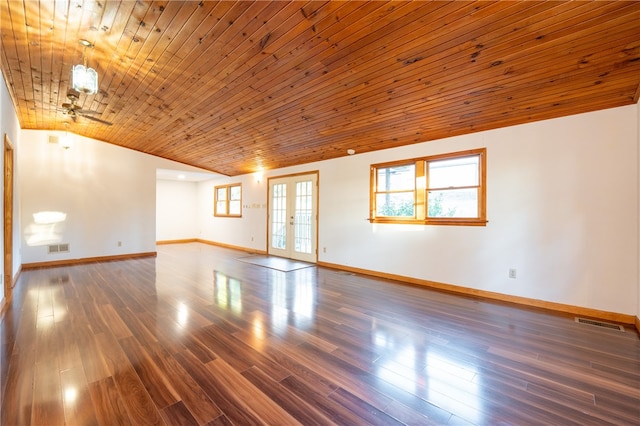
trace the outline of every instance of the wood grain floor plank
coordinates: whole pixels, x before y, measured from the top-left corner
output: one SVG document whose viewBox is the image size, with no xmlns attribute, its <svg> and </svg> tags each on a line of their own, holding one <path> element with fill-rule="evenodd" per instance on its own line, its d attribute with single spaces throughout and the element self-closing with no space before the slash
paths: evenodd
<svg viewBox="0 0 640 426">
<path fill-rule="evenodd" d="M 202 328 L 207 336 L 215 340 L 219 349 L 216 354 L 221 358 L 224 359 L 226 363 L 234 367 L 237 371 L 241 372 L 251 367 L 256 366 L 278 382 L 291 373 L 268 357 L 263 355 L 251 347 L 245 344 L 233 336 L 221 331 L 215 325 Z M 241 363 L 237 362 L 239 361 L 238 352 L 243 354 Z"/>
<path fill-rule="evenodd" d="M 120 394 L 127 411 L 131 419 L 134 424 L 157 425 L 164 425 L 165 423 L 140 379 L 133 368 L 123 368 L 114 374 L 113 379 L 116 385 L 119 394 Z"/>
<path fill-rule="evenodd" d="M 182 402 L 183 401 L 178 401 L 171 405 L 163 408 L 161 411 L 161 414 L 164 420 L 167 425 L 176 425 L 187 426 L 191 425 L 195 426 L 199 426 L 200 423 L 196 420 L 190 412 Z"/>
<path fill-rule="evenodd" d="M 313 366 L 308 366 L 297 361 L 288 356 L 277 348 L 277 345 L 273 345 L 270 341 L 263 337 L 256 339 L 252 333 L 242 332 L 238 332 L 233 335 L 248 345 L 257 349 L 302 381 L 306 383 L 321 395 L 327 396 L 339 387 L 326 377 L 313 371 Z M 246 337 L 249 333 L 252 337 Z"/>
<path fill-rule="evenodd" d="M 97 425 L 98 423 L 96 412 L 92 402 L 90 389 L 86 381 L 86 377 L 81 366 L 60 371 L 60 378 L 63 402 L 64 410 L 65 423 L 71 425 Z"/>
<path fill-rule="evenodd" d="M 101 317 L 104 324 L 109 324 L 109 331 L 118 339 L 126 338 L 127 337 L 132 336 L 132 332 L 122 319 L 119 314 L 111 304 L 103 304 L 98 306 L 97 307 L 98 313 Z"/>
<path fill-rule="evenodd" d="M 222 388 L 202 362 L 188 351 L 173 355 L 176 359 L 203 390 L 212 401 L 217 406 L 223 411 L 225 417 L 232 423 L 252 425 L 262 424 L 260 420 L 255 414 L 241 409 L 235 403 L 233 396 L 230 397 L 227 390 Z"/>
<path fill-rule="evenodd" d="M 152 344 L 157 342 L 157 337 L 147 329 L 134 312 L 127 308 L 118 311 L 119 316 L 135 338 L 143 344 Z"/>
<path fill-rule="evenodd" d="M 341 388 L 339 388 L 336 392 L 328 396 L 344 407 L 350 412 L 355 414 L 362 419 L 365 423 L 373 425 L 401 425 L 402 423 L 385 412 L 377 409 L 354 395 L 353 395 Z"/>
<path fill-rule="evenodd" d="M 242 372 L 242 375 L 265 394 L 271 395 L 274 402 L 283 408 L 302 424 L 307 425 L 322 425 L 331 424 L 332 421 L 312 405 L 307 402 L 306 398 L 302 398 L 290 391 L 258 368 L 254 366 Z"/>
<path fill-rule="evenodd" d="M 382 409 L 391 402 L 393 398 L 378 389 L 378 379 L 364 371 L 325 352 L 310 344 L 305 343 L 291 347 L 285 344 L 278 349 L 299 362 L 312 367 L 316 374 L 326 377 L 330 381 L 338 387 L 342 387 L 378 409 Z"/>
<path fill-rule="evenodd" d="M 137 372 L 119 343 L 112 334 L 102 333 L 96 336 L 103 358 L 106 361 L 117 390 L 131 420 L 135 424 L 164 424 L 159 412 Z"/>
<path fill-rule="evenodd" d="M 22 271 L 0 324 L 1 422 L 8 425 L 111 424 L 196 424 L 201 425 L 304 424 L 527 425 L 531 424 L 640 425 L 640 339 L 633 327 L 621 332 L 576 323 L 572 317 L 444 293 L 387 280 L 316 267 L 289 272 L 275 271 L 236 260 L 246 253 L 197 243 L 158 246 L 158 257 Z"/>
<path fill-rule="evenodd" d="M 158 366 L 145 349 L 135 338 L 130 337 L 123 339 L 119 339 L 119 343 L 140 380 L 149 394 L 156 407 L 161 409 L 167 407 L 176 403 L 180 400 L 173 386 L 166 376 L 163 370 Z"/>
<path fill-rule="evenodd" d="M 37 362 L 35 366 L 33 390 L 33 400 L 31 421 L 35 424 L 64 424 L 65 420 L 62 399 L 60 378 L 57 361 L 56 357 L 52 356 L 45 360 Z"/>
<path fill-rule="evenodd" d="M 128 414 L 123 400 L 117 389 L 116 385 L 112 377 L 108 377 L 104 379 L 88 384 L 99 425 L 118 425 L 127 426 L 133 424 Z"/>
<path fill-rule="evenodd" d="M 311 386 L 294 376 L 289 376 L 280 383 L 291 392 L 313 406 L 315 410 L 319 410 L 325 417 L 330 419 L 333 423 L 341 425 L 357 425 L 363 423 L 363 419 L 356 414 L 348 410 L 348 408 L 338 403 L 334 400 L 318 392 Z"/>
<path fill-rule="evenodd" d="M 206 426 L 233 426 L 234 424 L 229 420 L 227 416 L 223 415 L 221 415 L 215 419 L 205 425 Z"/>
<path fill-rule="evenodd" d="M 216 406 L 196 382 L 168 351 L 158 344 L 155 348 L 151 348 L 151 355 L 158 366 L 164 373 L 174 388 L 180 399 L 199 424 L 204 424 L 213 420 L 223 414 L 221 410 Z"/>
<path fill-rule="evenodd" d="M 300 424 L 294 417 L 281 407 L 273 400 L 263 393 L 230 365 L 220 358 L 206 364 L 206 367 L 216 380 L 225 394 L 225 400 L 232 402 L 235 407 L 244 411 L 252 412 L 262 423 L 269 424 L 284 424 L 293 425 Z"/>
<path fill-rule="evenodd" d="M 2 400 L 2 425 L 27 425 L 32 424 L 33 386 L 35 370 L 35 352 L 31 351 L 22 351 L 21 355 L 16 354 L 11 356 L 10 364 L 8 370 L 6 383 Z"/>
<path fill-rule="evenodd" d="M 162 316 L 158 316 L 148 312 L 137 314 L 137 317 L 147 330 L 153 335 L 157 342 L 171 353 L 179 352 L 186 349 L 184 342 L 186 341 L 185 331 L 180 325 L 168 317 Z M 150 345 L 151 348 L 156 345 Z"/>
</svg>

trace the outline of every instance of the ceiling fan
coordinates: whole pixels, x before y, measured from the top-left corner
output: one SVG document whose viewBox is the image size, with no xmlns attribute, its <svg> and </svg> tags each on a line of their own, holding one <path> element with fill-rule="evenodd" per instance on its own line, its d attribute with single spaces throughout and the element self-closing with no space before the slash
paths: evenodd
<svg viewBox="0 0 640 426">
<path fill-rule="evenodd" d="M 98 112 L 89 110 L 85 110 L 75 103 L 79 98 L 79 91 L 73 89 L 69 89 L 67 93 L 67 97 L 70 101 L 70 102 L 62 104 L 63 113 L 71 117 L 71 119 L 75 122 L 79 116 L 99 123 L 111 126 L 113 123 L 101 119 L 88 114 L 99 114 Z"/>
</svg>

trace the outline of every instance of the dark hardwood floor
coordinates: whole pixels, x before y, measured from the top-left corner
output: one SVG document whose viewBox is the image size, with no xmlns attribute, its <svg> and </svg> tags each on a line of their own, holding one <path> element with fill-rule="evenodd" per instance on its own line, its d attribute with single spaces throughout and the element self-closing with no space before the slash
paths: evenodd
<svg viewBox="0 0 640 426">
<path fill-rule="evenodd" d="M 120 424 L 217 425 L 414 424 L 497 425 L 640 424 L 640 338 L 631 326 L 623 332 L 576 323 L 573 318 L 472 299 L 318 267 L 284 272 L 236 260 L 247 253 L 195 243 L 157 246 L 159 257 L 23 271 L 1 324 L 2 425 L 113 425 Z"/>
</svg>

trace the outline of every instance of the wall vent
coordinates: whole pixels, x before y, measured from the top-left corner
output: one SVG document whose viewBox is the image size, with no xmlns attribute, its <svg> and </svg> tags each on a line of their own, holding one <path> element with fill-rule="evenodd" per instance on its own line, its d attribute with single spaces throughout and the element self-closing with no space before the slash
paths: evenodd
<svg viewBox="0 0 640 426">
<path fill-rule="evenodd" d="M 583 318 L 575 317 L 575 321 L 579 323 L 598 327 L 610 329 L 619 331 L 624 332 L 625 330 L 623 326 L 616 324 L 610 323 L 594 320 Z"/>
<path fill-rule="evenodd" d="M 55 135 L 49 135 L 48 140 L 48 142 L 54 144 L 58 144 L 59 142 L 59 136 Z"/>
<path fill-rule="evenodd" d="M 62 253 L 68 252 L 70 251 L 68 243 L 61 243 L 63 244 L 58 244 L 48 245 L 48 249 L 47 253 L 49 254 Z"/>
</svg>

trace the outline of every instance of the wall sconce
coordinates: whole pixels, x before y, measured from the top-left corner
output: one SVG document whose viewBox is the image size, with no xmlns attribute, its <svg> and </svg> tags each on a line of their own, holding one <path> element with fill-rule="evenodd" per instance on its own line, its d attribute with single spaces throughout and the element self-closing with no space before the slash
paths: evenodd
<svg viewBox="0 0 640 426">
<path fill-rule="evenodd" d="M 69 124 L 68 122 L 65 122 L 65 132 L 63 136 L 59 138 L 59 145 L 66 150 L 70 148 L 72 146 L 72 142 L 69 136 L 68 130 Z"/>
<path fill-rule="evenodd" d="M 260 169 L 254 173 L 255 179 L 259 185 L 263 178 L 263 171 L 264 170 Z"/>
</svg>

